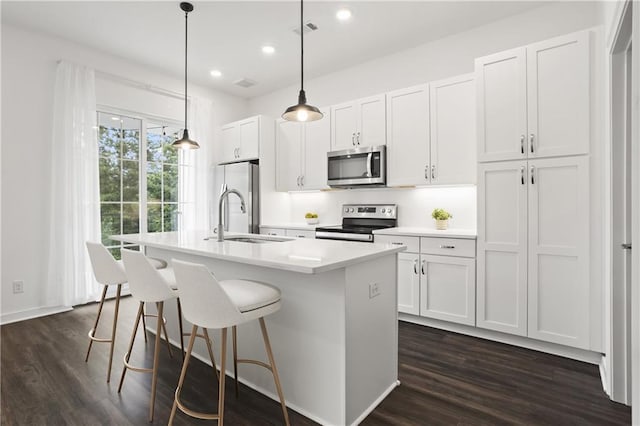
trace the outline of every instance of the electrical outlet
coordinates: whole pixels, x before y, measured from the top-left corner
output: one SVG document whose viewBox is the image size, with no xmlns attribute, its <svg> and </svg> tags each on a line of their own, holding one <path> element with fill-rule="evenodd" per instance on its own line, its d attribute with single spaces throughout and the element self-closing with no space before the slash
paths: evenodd
<svg viewBox="0 0 640 426">
<path fill-rule="evenodd" d="M 375 297 L 380 295 L 380 291 L 379 284 L 377 283 L 372 283 L 370 284 L 369 285 L 369 298 L 371 299 Z"/>
<path fill-rule="evenodd" d="M 17 281 L 13 281 L 13 292 L 14 294 L 23 293 L 24 291 L 24 282 L 20 280 L 15 280 Z"/>
</svg>

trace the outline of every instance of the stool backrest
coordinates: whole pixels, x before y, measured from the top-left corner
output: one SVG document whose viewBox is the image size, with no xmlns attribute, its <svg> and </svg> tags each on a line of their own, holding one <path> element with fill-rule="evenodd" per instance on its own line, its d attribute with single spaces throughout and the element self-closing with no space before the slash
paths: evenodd
<svg viewBox="0 0 640 426">
<path fill-rule="evenodd" d="M 220 329 L 239 324 L 245 321 L 239 310 L 231 300 L 212 273 L 204 265 L 181 261 L 173 259 L 171 263 L 174 269 L 180 297 L 183 315 L 191 323 L 205 328 Z"/>
<path fill-rule="evenodd" d="M 158 302 L 170 299 L 176 297 L 176 294 L 171 290 L 170 285 L 158 271 L 153 266 L 143 253 L 137 251 L 122 249 L 122 255 L 124 266 L 128 280 L 131 293 L 136 299 L 146 302 Z"/>
<path fill-rule="evenodd" d="M 119 264 L 102 244 L 87 241 L 86 244 L 95 277 L 100 284 L 109 285 L 121 284 L 127 282 L 127 278 L 124 270 L 121 264 Z"/>
</svg>

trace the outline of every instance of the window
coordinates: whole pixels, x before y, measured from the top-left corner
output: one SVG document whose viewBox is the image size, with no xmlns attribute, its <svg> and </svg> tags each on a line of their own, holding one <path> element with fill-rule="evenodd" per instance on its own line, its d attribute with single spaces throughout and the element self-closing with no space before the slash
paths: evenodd
<svg viewBox="0 0 640 426">
<path fill-rule="evenodd" d="M 109 239 L 109 235 L 145 232 L 177 231 L 180 226 L 180 216 L 185 197 L 180 192 L 180 181 L 191 166 L 184 164 L 181 151 L 171 147 L 171 143 L 178 137 L 180 130 L 177 124 L 169 121 L 161 121 L 104 112 L 98 112 L 98 133 L 102 242 L 110 251 L 116 259 L 120 259 L 120 248 L 125 247 L 135 249 L 136 247 Z"/>
</svg>

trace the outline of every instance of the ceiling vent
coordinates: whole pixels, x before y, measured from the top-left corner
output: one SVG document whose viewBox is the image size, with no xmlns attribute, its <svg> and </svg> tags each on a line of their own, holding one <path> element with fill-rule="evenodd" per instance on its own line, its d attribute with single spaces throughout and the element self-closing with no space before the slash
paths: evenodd
<svg viewBox="0 0 640 426">
<path fill-rule="evenodd" d="M 253 86 L 257 84 L 257 82 L 253 80 L 247 78 L 243 78 L 233 82 L 233 84 L 244 88 L 248 88 Z"/>
<path fill-rule="evenodd" d="M 310 32 L 318 30 L 318 26 L 313 23 L 314 22 L 308 21 L 303 25 L 303 28 L 304 34 L 310 33 Z M 300 36 L 300 26 L 293 28 L 292 31 L 298 36 Z"/>
</svg>

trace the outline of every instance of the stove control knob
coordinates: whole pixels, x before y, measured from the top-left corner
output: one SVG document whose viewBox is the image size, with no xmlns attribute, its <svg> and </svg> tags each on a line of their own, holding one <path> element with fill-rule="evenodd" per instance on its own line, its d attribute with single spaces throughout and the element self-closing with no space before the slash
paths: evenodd
<svg viewBox="0 0 640 426">
<path fill-rule="evenodd" d="M 381 212 L 384 213 L 386 212 L 386 209 L 384 208 L 382 208 Z"/>
<path fill-rule="evenodd" d="M 345 213 L 348 213 L 349 211 L 348 207 L 347 209 L 346 207 L 344 210 Z"/>
<path fill-rule="evenodd" d="M 349 210 L 350 213 L 353 213 L 354 211 L 353 207 L 352 209 L 351 207 Z"/>
<path fill-rule="evenodd" d="M 393 214 L 393 210 L 392 209 L 388 209 L 388 214 Z"/>
</svg>

